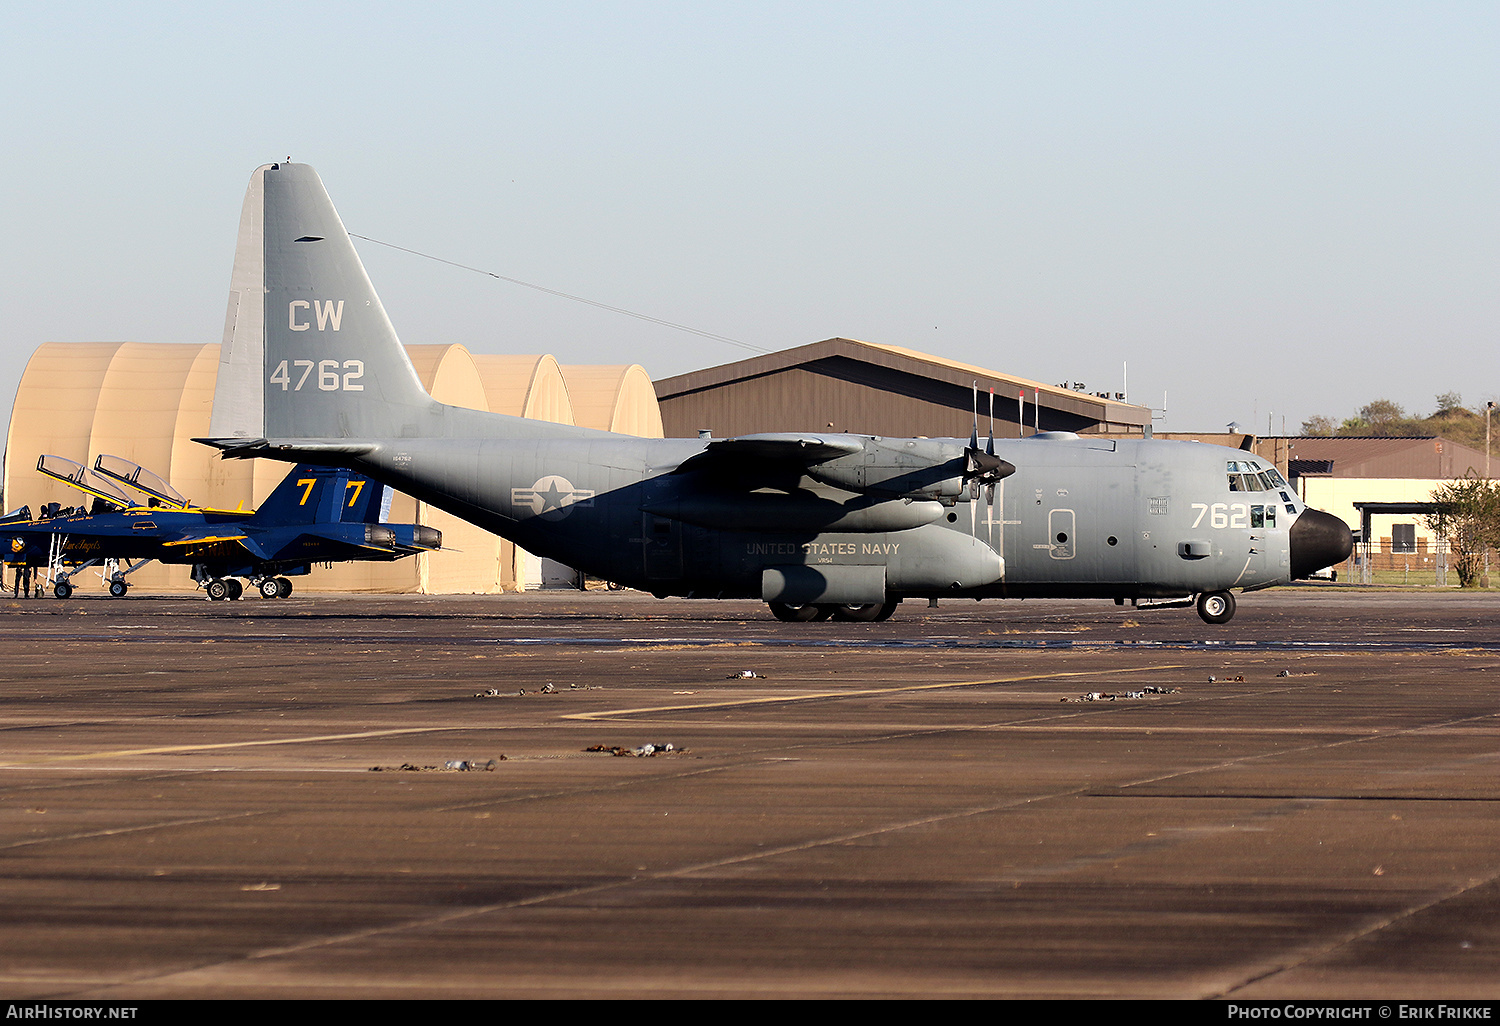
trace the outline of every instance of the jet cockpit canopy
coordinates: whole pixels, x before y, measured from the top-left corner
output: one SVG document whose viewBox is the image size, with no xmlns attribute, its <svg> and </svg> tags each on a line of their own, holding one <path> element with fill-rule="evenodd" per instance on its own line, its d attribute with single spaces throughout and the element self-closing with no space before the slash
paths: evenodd
<svg viewBox="0 0 1500 1026">
<path fill-rule="evenodd" d="M 125 458 L 101 453 L 96 459 L 94 470 L 106 477 L 122 483 L 156 501 L 147 503 L 175 509 L 187 509 L 190 501 L 158 475 Z"/>
<path fill-rule="evenodd" d="M 56 455 L 41 455 L 36 469 L 45 476 L 58 480 L 95 498 L 110 506 L 122 509 L 129 508 L 135 504 L 131 497 L 112 480 L 94 472 L 81 463 Z"/>
</svg>

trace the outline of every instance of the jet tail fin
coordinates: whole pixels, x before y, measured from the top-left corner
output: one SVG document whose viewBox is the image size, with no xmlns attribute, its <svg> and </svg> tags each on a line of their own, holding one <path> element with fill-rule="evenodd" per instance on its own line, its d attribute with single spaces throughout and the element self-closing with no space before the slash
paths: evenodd
<svg viewBox="0 0 1500 1026">
<path fill-rule="evenodd" d="M 222 449 L 233 440 L 418 437 L 439 428 L 442 407 L 426 393 L 381 304 L 350 239 L 317 173 L 309 165 L 282 163 L 262 166 L 253 173 L 241 215 L 210 433 Z"/>
<path fill-rule="evenodd" d="M 364 478 L 345 469 L 297 464 L 256 511 L 253 519 L 263 527 L 329 523 L 358 519 L 344 516 L 345 507 L 350 503 L 354 481 L 365 482 Z M 360 491 L 355 491 L 353 499 L 359 503 Z M 361 490 L 370 488 L 366 482 Z"/>
</svg>

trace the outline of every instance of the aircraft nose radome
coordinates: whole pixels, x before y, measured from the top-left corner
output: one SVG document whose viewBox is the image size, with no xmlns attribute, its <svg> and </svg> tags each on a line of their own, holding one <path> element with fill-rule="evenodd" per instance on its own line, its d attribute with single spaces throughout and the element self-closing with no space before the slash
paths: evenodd
<svg viewBox="0 0 1500 1026">
<path fill-rule="evenodd" d="M 1291 574 L 1293 579 L 1304 578 L 1317 571 L 1345 561 L 1353 551 L 1352 532 L 1342 520 L 1325 512 L 1309 508 L 1304 510 L 1292 525 L 1289 532 Z"/>
</svg>

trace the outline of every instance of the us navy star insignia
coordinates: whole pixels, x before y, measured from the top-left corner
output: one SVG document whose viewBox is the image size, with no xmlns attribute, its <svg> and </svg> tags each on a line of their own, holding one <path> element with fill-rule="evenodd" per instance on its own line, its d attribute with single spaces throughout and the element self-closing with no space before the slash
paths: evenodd
<svg viewBox="0 0 1500 1026">
<path fill-rule="evenodd" d="M 513 488 L 511 494 L 512 505 L 518 513 L 529 508 L 532 514 L 550 521 L 563 519 L 570 514 L 574 506 L 592 507 L 595 491 L 575 488 L 565 477 L 550 475 L 541 478 L 529 488 Z"/>
</svg>

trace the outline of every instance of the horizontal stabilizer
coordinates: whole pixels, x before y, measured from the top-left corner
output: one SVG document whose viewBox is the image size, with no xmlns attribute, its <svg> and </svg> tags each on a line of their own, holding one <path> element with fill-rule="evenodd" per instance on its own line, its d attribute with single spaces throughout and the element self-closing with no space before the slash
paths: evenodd
<svg viewBox="0 0 1500 1026">
<path fill-rule="evenodd" d="M 313 462 L 333 456 L 365 456 L 374 453 L 380 446 L 371 442 L 320 440 L 316 439 L 270 442 L 265 439 L 225 438 L 195 438 L 191 440 L 222 450 L 222 457 L 228 459 L 245 459 L 263 457 L 280 459 L 285 461 L 302 460 Z"/>
</svg>

